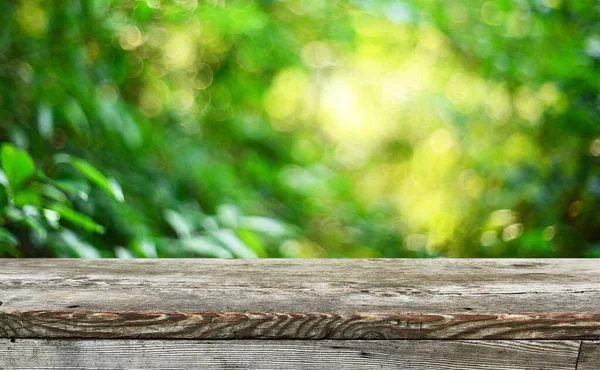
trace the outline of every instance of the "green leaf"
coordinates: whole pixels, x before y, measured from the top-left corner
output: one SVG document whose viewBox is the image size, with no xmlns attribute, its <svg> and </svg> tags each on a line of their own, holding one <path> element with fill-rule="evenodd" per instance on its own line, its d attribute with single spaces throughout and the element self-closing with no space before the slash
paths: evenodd
<svg viewBox="0 0 600 370">
<path fill-rule="evenodd" d="M 196 236 L 191 238 L 181 240 L 181 245 L 184 249 L 197 254 L 201 256 L 207 257 L 226 258 L 233 258 L 233 254 L 223 247 L 219 245 L 207 238 L 200 236 Z"/>
<path fill-rule="evenodd" d="M 74 99 L 70 99 L 63 108 L 63 112 L 65 117 L 78 136 L 82 131 L 89 132 L 89 123 L 87 118 L 83 110 L 78 102 Z"/>
<path fill-rule="evenodd" d="M 49 225 L 54 229 L 59 229 L 60 225 L 59 222 L 60 218 L 60 214 L 58 212 L 48 209 L 44 209 L 43 212 L 44 217 Z"/>
<path fill-rule="evenodd" d="M 13 246 L 17 246 L 18 245 L 18 241 L 17 239 L 12 233 L 5 229 L 0 227 L 0 243 L 8 244 Z"/>
<path fill-rule="evenodd" d="M 101 256 L 98 250 L 96 250 L 93 246 L 81 239 L 74 232 L 67 230 L 59 234 L 62 240 L 76 255 L 76 257 L 85 258 L 100 258 Z"/>
<path fill-rule="evenodd" d="M 23 211 L 20 209 L 16 208 L 12 206 L 8 206 L 5 211 L 5 215 L 8 220 L 16 222 L 21 222 L 23 219 Z"/>
<path fill-rule="evenodd" d="M 42 240 L 45 240 L 47 236 L 47 231 L 39 221 L 38 219 L 32 216 L 25 214 L 23 218 L 23 223 L 29 227 L 29 229 L 33 230 Z"/>
<path fill-rule="evenodd" d="M 9 143 L 3 143 L 0 153 L 2 169 L 8 179 L 9 185 L 13 188 L 17 187 L 29 178 L 35 173 L 35 165 L 33 160 L 29 154 L 25 151 L 15 147 Z"/>
<path fill-rule="evenodd" d="M 241 258 L 256 258 L 258 257 L 256 253 L 238 238 L 232 230 L 224 229 L 226 230 L 220 230 L 216 232 L 211 232 L 210 235 L 225 246 L 235 256 Z"/>
<path fill-rule="evenodd" d="M 9 185 L 8 180 L 4 172 L 1 168 L 0 171 L 0 184 L 5 185 L 3 186 L 8 187 Z"/>
<path fill-rule="evenodd" d="M 51 180 L 51 184 L 55 186 L 59 189 L 69 194 L 75 195 L 83 200 L 87 200 L 90 190 L 90 186 L 86 179 L 78 178 L 62 178 L 64 179 Z"/>
<path fill-rule="evenodd" d="M 98 224 L 92 219 L 88 216 L 78 212 L 65 206 L 61 204 L 53 204 L 47 208 L 58 213 L 63 218 L 69 221 L 75 225 L 79 226 L 90 232 L 104 233 L 104 227 Z"/>
<path fill-rule="evenodd" d="M 39 207 L 42 202 L 40 190 L 39 186 L 35 183 L 34 185 L 23 188 L 13 193 L 13 197 L 14 205 L 21 208 L 29 205 L 32 206 Z"/>
<path fill-rule="evenodd" d="M 251 230 L 273 236 L 274 237 L 282 237 L 290 234 L 290 230 L 285 225 L 278 221 L 274 219 L 264 217 L 252 216 L 246 216 L 240 219 L 240 226 Z"/>
<path fill-rule="evenodd" d="M 1 184 L 0 185 L 0 211 L 4 209 L 9 203 L 9 200 L 7 190 L 5 186 Z"/>
<path fill-rule="evenodd" d="M 158 255 L 157 248 L 156 244 L 152 241 L 147 239 L 139 239 L 141 240 L 136 240 L 132 242 L 131 248 L 135 253 L 136 255 L 151 258 L 156 258 Z"/>
<path fill-rule="evenodd" d="M 47 140 L 51 139 L 53 132 L 54 128 L 52 110 L 49 105 L 44 103 L 39 106 L 37 120 L 38 118 L 38 131 L 43 138 Z"/>
<path fill-rule="evenodd" d="M 177 234 L 179 238 L 189 238 L 192 232 L 193 227 L 183 215 L 175 211 L 167 209 L 163 213 L 165 219 Z"/>
<path fill-rule="evenodd" d="M 251 249 L 261 258 L 267 258 L 268 254 L 263 245 L 260 239 L 254 232 L 247 229 L 237 229 L 235 232 L 238 237 L 240 238 L 243 243 Z"/>
<path fill-rule="evenodd" d="M 52 185 L 48 184 L 42 184 L 41 189 L 42 194 L 47 198 L 53 201 L 55 201 L 61 203 L 66 203 L 68 200 L 65 194 L 62 192 L 56 187 Z"/>
<path fill-rule="evenodd" d="M 116 246 L 114 250 L 115 256 L 118 258 L 124 259 L 135 258 L 135 256 L 131 251 L 120 246 Z"/>
<path fill-rule="evenodd" d="M 100 171 L 84 160 L 65 154 L 59 154 L 54 157 L 56 163 L 67 163 L 71 165 L 86 178 L 99 187 L 118 201 L 123 201 L 124 199 L 122 190 L 116 181 L 103 175 Z"/>
</svg>

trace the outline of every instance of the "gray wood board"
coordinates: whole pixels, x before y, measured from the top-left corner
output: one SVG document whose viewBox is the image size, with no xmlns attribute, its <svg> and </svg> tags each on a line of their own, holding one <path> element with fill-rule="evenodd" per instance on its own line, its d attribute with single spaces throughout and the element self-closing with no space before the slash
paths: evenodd
<svg viewBox="0 0 600 370">
<path fill-rule="evenodd" d="M 577 370 L 596 370 L 600 369 L 600 341 L 584 341 L 582 344 L 579 356 Z"/>
<path fill-rule="evenodd" d="M 179 340 L 74 340 L 18 339 L 13 342 L 7 339 L 0 339 L 0 368 L 11 369 L 204 369 L 406 369 L 470 369 L 575 369 L 579 347 L 579 341 L 354 341 L 236 340 L 214 341 Z"/>
<path fill-rule="evenodd" d="M 0 337 L 45 338 L 194 338 L 399 339 L 600 339 L 600 260 L 585 259 L 503 260 L 462 259 L 284 260 L 218 260 L 196 259 L 158 260 L 0 259 Z"/>
</svg>

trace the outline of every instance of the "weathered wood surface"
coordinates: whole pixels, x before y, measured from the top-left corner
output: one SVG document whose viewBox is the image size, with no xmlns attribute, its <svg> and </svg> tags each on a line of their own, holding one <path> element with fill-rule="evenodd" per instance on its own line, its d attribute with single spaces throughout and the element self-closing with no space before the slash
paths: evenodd
<svg viewBox="0 0 600 370">
<path fill-rule="evenodd" d="M 580 343 L 576 341 L 345 341 L 246 340 L 208 341 L 184 340 L 52 340 L 18 339 L 11 343 L 8 339 L 0 339 L 0 368 L 9 369 L 171 369 L 320 369 L 452 369 L 541 369 L 552 370 L 575 369 Z"/>
<path fill-rule="evenodd" d="M 600 341 L 584 341 L 581 346 L 578 362 L 577 370 L 596 370 L 600 369 Z"/>
<path fill-rule="evenodd" d="M 0 261 L 0 338 L 196 338 L 386 339 L 600 339 L 600 260 L 384 260 L 49 260 L 7 260 Z"/>
</svg>

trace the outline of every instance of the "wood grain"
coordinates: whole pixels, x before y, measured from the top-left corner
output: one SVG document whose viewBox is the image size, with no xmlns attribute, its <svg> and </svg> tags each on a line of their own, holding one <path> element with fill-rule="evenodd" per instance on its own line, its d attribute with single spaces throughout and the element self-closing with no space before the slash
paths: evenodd
<svg viewBox="0 0 600 370">
<path fill-rule="evenodd" d="M 0 260 L 0 338 L 178 338 L 201 339 L 222 338 L 357 339 L 600 339 L 600 262 L 596 260 L 385 260 L 66 260 L 16 260 Z"/>
<path fill-rule="evenodd" d="M 579 354 L 577 366 L 577 370 L 598 370 L 600 367 L 600 341 L 582 341 L 581 348 Z"/>
<path fill-rule="evenodd" d="M 141 340 L 54 340 L 18 339 L 13 342 L 0 338 L 0 368 L 13 369 L 228 369 L 430 369 L 547 369 L 575 369 L 579 345 L 579 341 L 329 341 L 292 341 L 284 340 L 262 341 L 257 340 L 233 341 Z"/>
</svg>

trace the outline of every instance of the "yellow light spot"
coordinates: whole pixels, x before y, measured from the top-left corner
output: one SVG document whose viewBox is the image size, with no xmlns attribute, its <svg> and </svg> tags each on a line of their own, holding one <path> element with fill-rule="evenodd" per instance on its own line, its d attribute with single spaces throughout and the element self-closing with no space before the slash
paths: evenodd
<svg viewBox="0 0 600 370">
<path fill-rule="evenodd" d="M 183 69 L 193 64 L 195 57 L 193 50 L 193 42 L 188 36 L 182 33 L 177 33 L 170 37 L 163 49 L 167 64 L 173 69 Z"/>
<path fill-rule="evenodd" d="M 474 94 L 477 83 L 477 81 L 470 76 L 463 72 L 459 71 L 460 72 L 455 73 L 452 77 L 448 82 L 446 90 L 446 95 L 449 100 L 454 104 L 458 106 L 471 102 L 476 95 Z"/>
<path fill-rule="evenodd" d="M 33 69 L 29 64 L 25 62 L 19 61 L 17 67 L 17 74 L 24 82 L 29 83 L 33 80 L 34 74 L 35 73 Z"/>
<path fill-rule="evenodd" d="M 528 87 L 522 87 L 518 90 L 514 99 L 514 103 L 518 113 L 522 118 L 531 122 L 535 122 L 540 119 L 543 113 L 543 106 L 540 101 L 536 98 Z"/>
<path fill-rule="evenodd" d="M 503 147 L 503 157 L 504 163 L 511 164 L 525 161 L 537 164 L 534 159 L 540 157 L 539 146 L 533 141 L 531 136 L 523 134 L 513 134 L 505 140 Z"/>
<path fill-rule="evenodd" d="M 371 37 L 379 35 L 383 33 L 384 29 L 379 22 L 376 22 L 376 18 L 373 17 L 364 13 L 359 13 L 354 19 L 354 27 L 356 31 L 359 35 L 367 37 Z"/>
<path fill-rule="evenodd" d="M 48 23 L 48 18 L 46 13 L 35 1 L 29 0 L 21 2 L 20 6 L 17 8 L 15 16 L 18 23 L 27 35 L 35 37 L 43 37 L 47 31 Z"/>
<path fill-rule="evenodd" d="M 590 152 L 592 155 L 597 157 L 600 156 L 600 138 L 597 138 L 593 140 L 593 141 L 590 145 Z"/>
<path fill-rule="evenodd" d="M 481 11 L 481 18 L 486 24 L 495 26 L 501 24 L 502 20 L 502 15 L 500 10 L 498 6 L 495 1 L 488 1 L 483 4 Z"/>
<path fill-rule="evenodd" d="M 96 93 L 99 98 L 106 102 L 113 103 L 117 101 L 119 97 L 119 93 L 118 89 L 116 85 L 112 83 L 104 83 L 96 86 Z"/>
<path fill-rule="evenodd" d="M 275 78 L 270 89 L 267 92 L 264 99 L 264 105 L 267 113 L 273 118 L 277 120 L 282 120 L 280 123 L 273 122 L 275 128 L 286 130 L 291 128 L 293 121 L 288 119 L 294 115 L 301 108 L 308 82 L 306 74 L 298 69 L 292 68 L 280 72 Z"/>
<path fill-rule="evenodd" d="M 512 100 L 510 95 L 508 91 L 504 85 L 498 85 L 493 87 L 487 95 L 487 97 L 484 103 L 487 115 L 494 120 L 499 122 L 503 122 L 509 119 L 512 115 Z"/>
<path fill-rule="evenodd" d="M 356 96 L 355 89 L 351 81 L 339 80 L 327 84 L 323 96 L 323 108 L 331 114 L 336 122 L 340 127 L 355 128 L 362 126 L 363 120 L 361 114 L 357 112 L 359 103 Z"/>
<path fill-rule="evenodd" d="M 493 244 L 498 240 L 496 231 L 493 231 L 489 230 L 484 232 L 483 232 L 481 236 L 480 241 L 483 246 L 489 246 Z"/>
<path fill-rule="evenodd" d="M 493 212 L 490 216 L 489 223 L 493 226 L 506 226 L 515 222 L 516 220 L 516 214 L 512 211 L 508 209 L 501 209 Z"/>
<path fill-rule="evenodd" d="M 447 42 L 444 36 L 440 31 L 433 27 L 429 26 L 422 28 L 420 38 L 414 52 L 417 59 L 422 63 L 427 65 L 431 65 L 436 63 L 448 53 L 448 49 Z"/>
<path fill-rule="evenodd" d="M 549 7 L 554 9 L 558 9 L 560 8 L 562 4 L 562 0 L 542 0 L 543 4 Z"/>
<path fill-rule="evenodd" d="M 301 243 L 295 240 L 286 240 L 280 245 L 279 250 L 282 255 L 286 257 L 292 257 L 290 258 L 298 257 L 300 256 L 302 251 L 302 247 Z"/>
<path fill-rule="evenodd" d="M 543 238 L 545 241 L 549 241 L 553 239 L 556 235 L 556 227 L 554 226 L 549 226 L 545 228 L 543 232 Z"/>
<path fill-rule="evenodd" d="M 196 70 L 195 79 L 194 77 L 193 87 L 197 89 L 205 89 L 209 87 L 212 83 L 214 77 L 212 69 L 209 64 L 204 63 Z"/>
<path fill-rule="evenodd" d="M 145 0 L 145 1 L 150 8 L 155 9 L 160 9 L 161 5 L 161 0 Z"/>
<path fill-rule="evenodd" d="M 351 143 L 347 142 L 343 142 L 338 144 L 335 151 L 335 157 L 338 162 L 347 167 L 354 169 L 362 167 L 365 163 L 366 159 L 366 155 L 365 150 Z"/>
<path fill-rule="evenodd" d="M 140 96 L 140 107 L 143 113 L 150 117 L 156 116 L 161 112 L 162 108 L 162 103 L 160 99 L 152 90 L 148 89 L 144 89 Z"/>
<path fill-rule="evenodd" d="M 149 117 L 154 117 L 161 113 L 163 108 L 163 102 L 168 101 L 170 93 L 169 89 L 163 81 L 159 80 L 154 80 L 151 84 L 144 88 L 142 90 L 139 97 L 139 106 L 144 114 Z"/>
<path fill-rule="evenodd" d="M 549 106 L 555 103 L 559 98 L 559 92 L 555 84 L 551 82 L 547 82 L 540 88 L 537 94 L 538 99 L 540 99 L 545 105 Z"/>
<path fill-rule="evenodd" d="M 513 37 L 524 37 L 530 33 L 531 25 L 529 13 L 519 10 L 511 12 L 507 20 L 507 35 Z"/>
<path fill-rule="evenodd" d="M 193 10 L 197 8 L 198 4 L 198 0 L 174 0 L 188 10 Z"/>
<path fill-rule="evenodd" d="M 448 13 L 451 21 L 455 23 L 464 23 L 468 18 L 468 10 L 462 2 L 452 2 L 447 6 L 449 6 Z"/>
<path fill-rule="evenodd" d="M 143 42 L 142 34 L 139 29 L 135 26 L 130 25 L 123 28 L 120 33 L 119 42 L 120 46 L 125 50 L 132 50 L 140 46 Z"/>
<path fill-rule="evenodd" d="M 443 129 L 439 129 L 434 132 L 430 137 L 430 143 L 431 147 L 435 153 L 440 154 L 444 154 L 453 147 L 454 143 L 453 139 L 451 135 L 447 130 Z"/>
<path fill-rule="evenodd" d="M 334 60 L 333 51 L 331 47 L 328 43 L 322 41 L 318 41 L 309 43 L 303 47 L 302 52 L 302 57 L 304 61 L 309 67 L 316 68 L 321 68 L 329 66 L 334 65 Z"/>
<path fill-rule="evenodd" d="M 502 239 L 505 241 L 510 241 L 516 239 L 522 235 L 524 227 L 522 223 L 515 223 L 517 224 L 512 224 L 503 229 L 502 235 Z"/>
<path fill-rule="evenodd" d="M 411 90 L 408 84 L 409 81 L 400 73 L 396 72 L 385 77 L 381 88 L 382 98 L 383 103 L 389 106 L 393 109 L 397 109 L 407 103 L 411 95 Z"/>
<path fill-rule="evenodd" d="M 321 246 L 316 243 L 309 241 L 303 241 L 301 244 L 300 254 L 296 257 L 301 258 L 327 258 L 327 253 Z"/>
<path fill-rule="evenodd" d="M 171 100 L 175 109 L 179 111 L 179 113 L 184 113 L 190 111 L 193 106 L 195 101 L 193 93 L 190 91 L 185 89 L 181 89 L 175 91 L 172 96 Z"/>
</svg>

